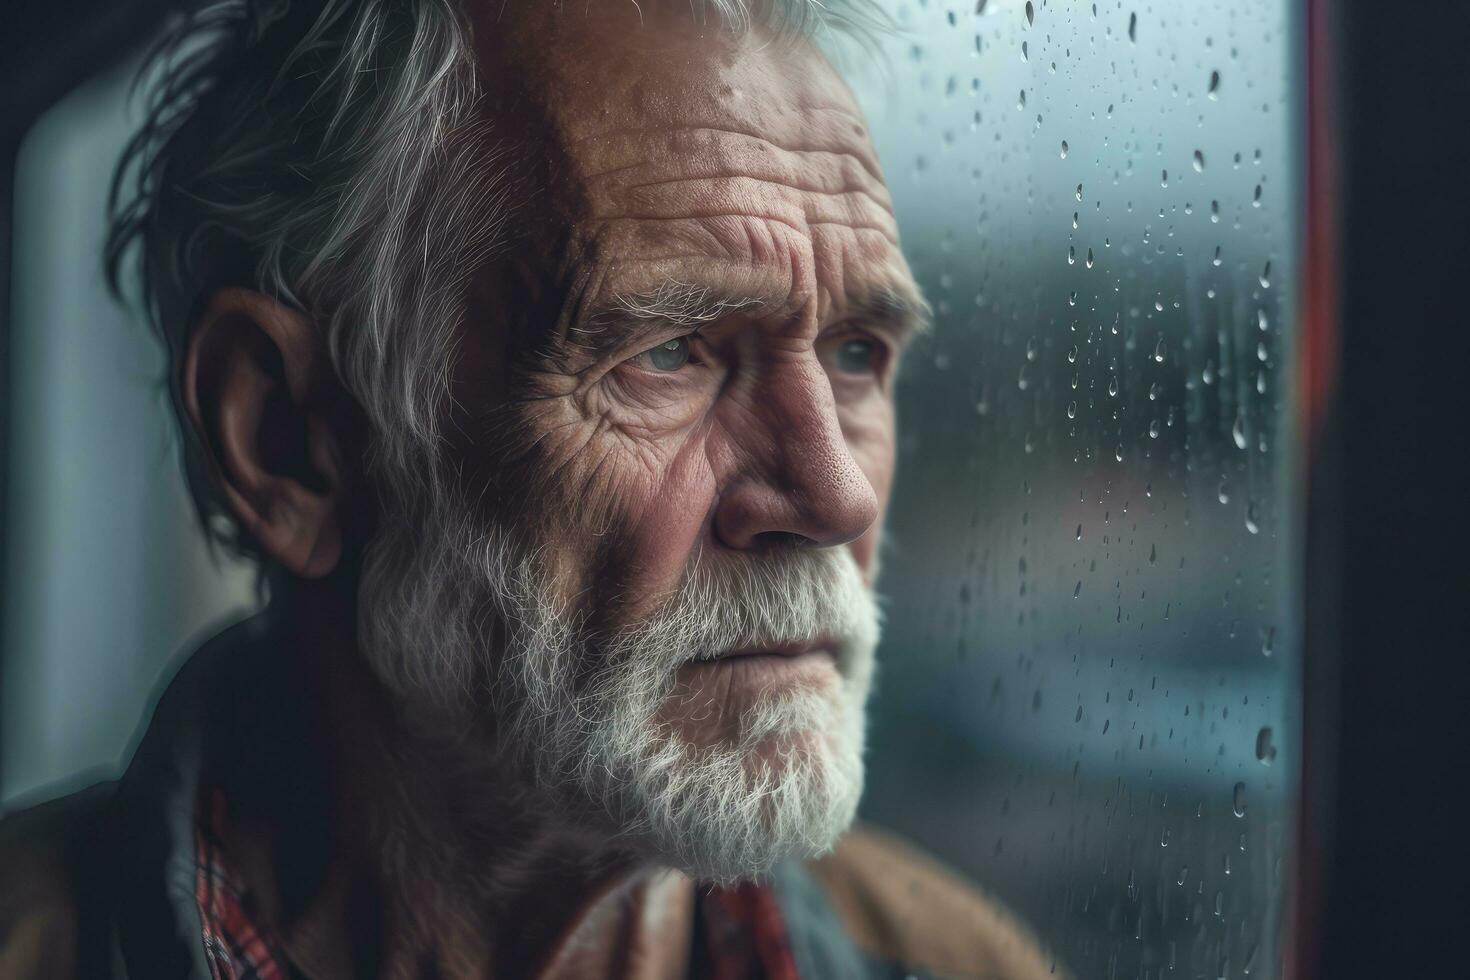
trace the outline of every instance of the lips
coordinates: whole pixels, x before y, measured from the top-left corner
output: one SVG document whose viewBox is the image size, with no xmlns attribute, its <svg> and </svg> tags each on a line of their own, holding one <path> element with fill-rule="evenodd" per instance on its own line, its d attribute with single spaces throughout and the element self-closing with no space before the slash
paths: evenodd
<svg viewBox="0 0 1470 980">
<path fill-rule="evenodd" d="M 805 642 L 796 642 L 771 646 L 733 650 L 718 654 L 711 660 L 720 661 L 749 657 L 770 656 L 785 658 L 793 658 L 816 652 L 832 653 L 833 644 L 830 639 L 824 637 Z"/>
</svg>

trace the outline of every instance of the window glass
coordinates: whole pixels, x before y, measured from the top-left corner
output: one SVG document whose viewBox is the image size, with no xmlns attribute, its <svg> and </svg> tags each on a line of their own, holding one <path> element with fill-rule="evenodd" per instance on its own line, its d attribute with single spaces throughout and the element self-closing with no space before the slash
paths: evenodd
<svg viewBox="0 0 1470 980">
<path fill-rule="evenodd" d="M 871 740 L 866 816 L 914 838 L 985 886 L 1032 924 L 1063 967 L 1085 977 L 1274 975 L 1277 971 L 1296 713 L 1289 424 L 1297 165 L 1294 30 L 1286 4 L 1232 0 L 1153 4 L 894 2 L 904 34 L 889 44 L 889 68 L 858 78 L 884 160 L 909 258 L 937 313 L 935 331 L 914 349 L 899 391 L 901 454 L 883 581 L 889 612 Z"/>
</svg>

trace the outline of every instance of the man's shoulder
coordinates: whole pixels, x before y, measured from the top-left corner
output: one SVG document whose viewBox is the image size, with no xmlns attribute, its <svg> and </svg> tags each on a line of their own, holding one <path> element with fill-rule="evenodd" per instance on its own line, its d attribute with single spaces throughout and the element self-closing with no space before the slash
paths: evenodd
<svg viewBox="0 0 1470 980">
<path fill-rule="evenodd" d="M 0 933 L 0 978 L 63 978 L 81 975 L 83 963 L 92 961 L 94 955 L 81 947 L 94 937 L 90 921 L 96 912 L 95 878 L 105 874 L 107 862 L 102 843 L 104 818 L 113 795 L 114 784 L 100 783 L 84 790 L 5 815 L 0 821 Z"/>
<path fill-rule="evenodd" d="M 867 953 L 941 978 L 985 978 L 989 980 L 1051 980 L 1059 975 L 1025 926 L 996 902 L 919 850 L 871 827 L 859 826 L 850 831 L 830 854 L 808 865 L 854 942 Z"/>
</svg>

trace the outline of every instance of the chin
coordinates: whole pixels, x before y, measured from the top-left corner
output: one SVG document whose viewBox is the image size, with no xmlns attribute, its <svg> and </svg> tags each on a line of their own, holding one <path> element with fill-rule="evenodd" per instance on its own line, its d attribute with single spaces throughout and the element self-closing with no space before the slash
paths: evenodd
<svg viewBox="0 0 1470 980">
<path fill-rule="evenodd" d="M 789 725 L 733 745 L 695 752 L 683 751 L 676 762 L 667 746 L 652 763 L 640 802 L 644 817 L 637 822 L 646 842 L 662 861 L 702 880 L 722 884 L 767 877 L 782 861 L 815 858 L 830 851 L 854 821 L 863 785 L 861 709 L 849 714 L 829 702 L 824 724 Z"/>
</svg>

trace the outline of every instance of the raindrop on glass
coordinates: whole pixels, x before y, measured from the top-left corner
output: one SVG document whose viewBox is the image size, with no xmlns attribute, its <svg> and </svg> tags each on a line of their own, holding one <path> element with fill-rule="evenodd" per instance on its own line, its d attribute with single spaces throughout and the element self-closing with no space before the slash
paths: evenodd
<svg viewBox="0 0 1470 980">
<path fill-rule="evenodd" d="M 1237 782 L 1234 787 L 1233 794 L 1233 813 L 1238 818 L 1244 817 L 1246 810 L 1245 792 L 1246 788 L 1244 782 Z"/>
<path fill-rule="evenodd" d="M 1128 35 L 1130 42 L 1136 42 L 1137 17 L 1136 13 L 1130 13 L 1128 28 Z"/>
<path fill-rule="evenodd" d="M 1153 355 L 1154 359 L 1157 363 L 1164 363 L 1166 356 L 1166 345 L 1162 336 L 1157 341 L 1155 350 Z"/>
<path fill-rule="evenodd" d="M 1256 511 L 1256 503 L 1253 501 L 1247 503 L 1247 508 L 1244 523 L 1248 532 L 1253 535 L 1259 533 L 1260 528 Z"/>
<path fill-rule="evenodd" d="M 1232 428 L 1232 438 L 1237 448 L 1242 450 L 1246 448 L 1248 444 L 1245 431 L 1245 423 L 1242 411 L 1237 413 Z"/>
<path fill-rule="evenodd" d="M 1161 431 L 1160 423 L 1158 419 L 1155 419 L 1150 422 L 1148 433 L 1151 438 L 1157 439 Z"/>
<path fill-rule="evenodd" d="M 1202 150 L 1196 149 L 1193 154 L 1193 166 L 1196 172 L 1203 172 L 1205 168 L 1205 162 Z"/>
<path fill-rule="evenodd" d="M 1265 765 L 1270 765 L 1275 759 L 1277 752 L 1272 740 L 1273 736 L 1272 728 L 1268 726 L 1260 729 L 1257 735 L 1255 746 L 1255 754 L 1258 761 Z"/>
<path fill-rule="evenodd" d="M 1208 84 L 1207 93 L 1210 98 L 1216 99 L 1220 83 L 1220 75 L 1217 70 L 1211 71 Z"/>
<path fill-rule="evenodd" d="M 1259 282 L 1263 288 L 1270 288 L 1271 261 L 1267 260 L 1259 277 Z"/>
<path fill-rule="evenodd" d="M 1028 26 L 1032 25 L 1034 22 L 1034 8 L 1031 0 L 1027 0 L 1025 7 L 1025 14 Z"/>
<path fill-rule="evenodd" d="M 1089 246 L 1085 260 L 1085 267 L 1089 269 L 1093 268 L 1095 260 L 1094 257 L 1093 249 Z"/>
<path fill-rule="evenodd" d="M 1069 145 L 1066 140 L 1062 140 L 1060 148 L 1060 159 L 1066 159 L 1069 151 Z"/>
</svg>

